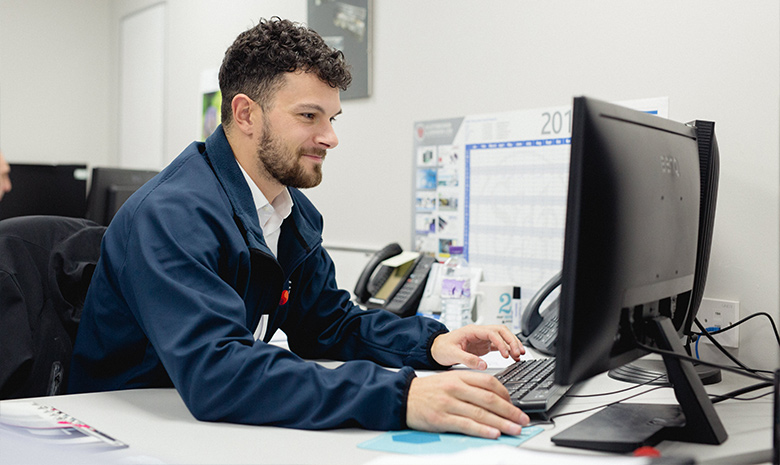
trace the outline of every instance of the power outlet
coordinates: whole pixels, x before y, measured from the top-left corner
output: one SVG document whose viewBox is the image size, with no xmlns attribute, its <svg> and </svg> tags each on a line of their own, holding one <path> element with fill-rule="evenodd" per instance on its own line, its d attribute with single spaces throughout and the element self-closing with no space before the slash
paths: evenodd
<svg viewBox="0 0 780 465">
<path fill-rule="evenodd" d="M 739 319 L 739 302 L 704 298 L 701 302 L 697 317 L 705 328 L 724 328 L 738 321 Z M 739 342 L 739 326 L 722 333 L 714 336 L 719 343 L 725 347 L 738 348 Z M 710 344 L 708 337 L 704 337 L 700 340 Z"/>
</svg>

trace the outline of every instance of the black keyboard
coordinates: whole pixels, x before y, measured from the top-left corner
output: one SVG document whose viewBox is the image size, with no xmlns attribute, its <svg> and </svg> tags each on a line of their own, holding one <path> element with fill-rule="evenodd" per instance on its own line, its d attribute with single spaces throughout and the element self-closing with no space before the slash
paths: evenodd
<svg viewBox="0 0 780 465">
<path fill-rule="evenodd" d="M 570 386 L 560 386 L 553 383 L 555 367 L 555 358 L 545 358 L 530 360 L 520 360 L 494 376 L 508 389 L 513 404 L 517 406 L 530 416 L 536 416 L 544 419 L 548 419 L 553 408 L 569 390 Z"/>
</svg>

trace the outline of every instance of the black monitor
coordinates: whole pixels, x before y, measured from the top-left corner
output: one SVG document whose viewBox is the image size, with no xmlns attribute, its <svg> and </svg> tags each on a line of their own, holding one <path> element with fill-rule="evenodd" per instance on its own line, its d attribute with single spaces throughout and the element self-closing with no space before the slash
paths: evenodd
<svg viewBox="0 0 780 465">
<path fill-rule="evenodd" d="M 696 284 L 700 207 L 700 178 L 698 136 L 695 127 L 581 96 L 574 100 L 570 171 L 560 303 L 558 348 L 556 354 L 556 384 L 569 385 L 633 361 L 649 352 L 640 346 L 645 345 L 686 356 L 680 335 L 690 307 L 673 303 L 690 300 Z M 726 440 L 726 433 L 691 363 L 668 353 L 662 357 L 679 405 L 617 404 L 604 409 L 552 438 L 559 445 L 625 453 L 644 445 L 652 445 L 668 437 L 683 441 L 718 444 Z"/>
<path fill-rule="evenodd" d="M 26 164 L 10 163 L 10 177 L 12 185 L 12 190 L 3 196 L 0 206 L 0 220 L 12 217 L 34 215 L 51 215 L 83 218 L 86 208 L 87 165 L 75 164 L 62 165 L 40 164 Z"/>
<path fill-rule="evenodd" d="M 694 126 L 696 133 L 699 158 L 700 180 L 699 213 L 699 228 L 694 285 L 692 291 L 671 302 L 672 321 L 680 337 L 685 339 L 685 350 L 690 356 L 691 352 L 690 346 L 695 339 L 694 322 L 702 301 L 706 282 L 714 224 L 719 176 L 719 150 L 714 128 L 715 123 L 710 121 L 697 120 L 687 124 Z M 669 384 L 663 361 L 655 359 L 642 359 L 613 369 L 609 371 L 610 377 L 629 382 L 665 385 Z M 701 364 L 693 364 L 704 385 L 721 382 L 721 371 L 717 368 Z"/>
<path fill-rule="evenodd" d="M 107 226 L 121 206 L 134 192 L 158 173 L 157 171 L 145 170 L 138 170 L 118 168 L 96 167 L 92 171 L 91 184 L 86 209 L 86 218 L 102 225 Z"/>
</svg>

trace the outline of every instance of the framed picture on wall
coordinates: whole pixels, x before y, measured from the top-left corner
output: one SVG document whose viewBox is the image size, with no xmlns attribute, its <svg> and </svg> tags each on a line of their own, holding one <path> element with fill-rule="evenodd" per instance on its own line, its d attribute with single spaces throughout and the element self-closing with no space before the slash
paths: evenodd
<svg viewBox="0 0 780 465">
<path fill-rule="evenodd" d="M 372 48 L 371 43 L 372 27 L 371 23 L 372 7 L 372 0 L 308 0 L 308 26 L 320 34 L 328 45 L 343 52 L 351 68 L 353 81 L 349 88 L 341 94 L 341 99 L 365 98 L 371 95 Z"/>
</svg>

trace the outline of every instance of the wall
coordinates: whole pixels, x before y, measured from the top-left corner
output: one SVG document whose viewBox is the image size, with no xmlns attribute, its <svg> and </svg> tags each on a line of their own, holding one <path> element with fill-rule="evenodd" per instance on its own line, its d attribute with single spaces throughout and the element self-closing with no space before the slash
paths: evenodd
<svg viewBox="0 0 780 465">
<path fill-rule="evenodd" d="M 712 258 L 706 297 L 740 301 L 742 316 L 765 310 L 778 319 L 780 267 L 779 200 L 780 184 L 780 4 L 775 0 L 686 0 L 600 0 L 502 1 L 494 0 L 374 0 L 374 92 L 370 98 L 345 102 L 336 127 L 341 143 L 327 159 L 323 184 L 308 193 L 325 215 L 325 244 L 376 249 L 393 240 L 409 247 L 411 240 L 412 127 L 414 121 L 569 104 L 572 96 L 584 94 L 608 101 L 668 96 L 673 120 L 714 119 L 722 154 L 720 190 Z M 116 75 L 115 50 L 118 18 L 155 2 L 151 0 L 114 0 L 109 8 L 97 0 L 64 1 L 0 1 L 0 144 L 10 159 L 59 150 L 73 157 L 89 146 L 97 162 L 116 153 L 115 91 L 110 79 L 85 86 L 91 75 Z M 304 22 L 306 18 L 306 0 L 266 0 L 221 2 L 216 0 L 167 0 L 165 147 L 170 160 L 199 135 L 199 80 L 201 71 L 218 67 L 225 49 L 238 34 L 261 18 L 276 15 Z M 774 368 L 779 356 L 767 326 L 754 321 L 742 330 L 740 356 L 748 363 Z M 50 29 L 74 30 L 65 45 L 95 56 L 65 55 Z M 356 272 L 351 260 L 337 262 L 348 289 Z M 58 86 L 74 89 L 81 95 L 74 103 L 53 91 L 54 75 Z M 29 29 L 43 29 L 44 37 L 23 43 L 15 39 Z M 42 77 L 30 70 L 41 61 L 49 72 Z M 110 49 L 91 41 L 108 36 Z M 65 19 L 52 25 L 53 17 Z"/>
<path fill-rule="evenodd" d="M 116 149 L 109 143 L 115 107 L 110 104 L 111 36 L 110 3 L 103 0 L 70 0 L 66 2 L 47 0 L 0 0 L 0 148 L 10 162 L 29 163 L 56 163 L 83 162 L 106 164 Z"/>
</svg>

